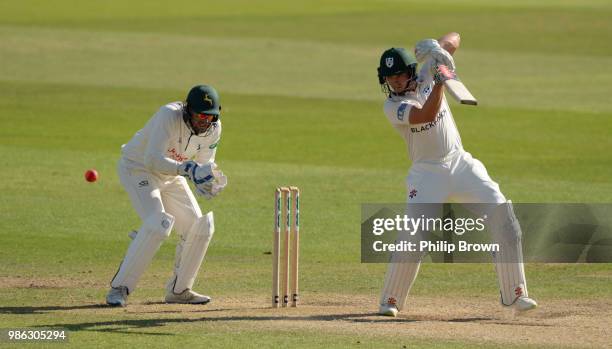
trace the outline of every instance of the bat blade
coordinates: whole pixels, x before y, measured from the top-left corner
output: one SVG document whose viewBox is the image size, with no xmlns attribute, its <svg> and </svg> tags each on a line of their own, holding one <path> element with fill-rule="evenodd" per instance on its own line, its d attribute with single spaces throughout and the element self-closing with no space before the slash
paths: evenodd
<svg viewBox="0 0 612 349">
<path fill-rule="evenodd" d="M 477 99 L 473 96 L 462 82 L 458 80 L 448 80 L 444 82 L 448 90 L 453 98 L 462 104 L 470 105 L 474 105 L 474 106 L 478 104 Z"/>
<path fill-rule="evenodd" d="M 443 65 L 438 65 L 438 71 L 441 77 L 444 81 L 444 83 L 451 96 L 461 104 L 472 105 L 476 106 L 478 104 L 477 100 L 470 92 L 467 88 L 458 78 L 454 72 L 450 71 L 447 67 Z"/>
</svg>

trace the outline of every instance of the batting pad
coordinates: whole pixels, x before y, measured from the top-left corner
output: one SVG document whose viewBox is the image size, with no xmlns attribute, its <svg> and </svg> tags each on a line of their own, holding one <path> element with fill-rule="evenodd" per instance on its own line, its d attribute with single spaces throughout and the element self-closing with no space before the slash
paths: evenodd
<svg viewBox="0 0 612 349">
<path fill-rule="evenodd" d="M 199 218 L 193 225 L 188 232 L 186 237 L 180 241 L 177 247 L 177 260 L 175 266 L 175 278 L 172 290 L 175 294 L 179 294 L 183 292 L 187 289 L 191 289 L 199 270 L 214 232 L 214 221 L 213 212 L 209 212 L 204 216 Z"/>
<path fill-rule="evenodd" d="M 409 292 L 417 276 L 420 266 L 420 262 L 411 262 L 409 263 L 390 263 L 385 277 L 385 281 L 381 297 L 381 304 L 394 304 L 400 311 L 404 307 Z"/>
<path fill-rule="evenodd" d="M 528 296 L 524 269 L 521 238 L 522 234 L 520 225 L 514 213 L 511 200 L 496 207 L 489 222 L 489 229 L 492 233 L 492 237 L 495 243 L 499 244 L 499 251 L 494 254 L 494 259 L 501 295 L 501 301 L 503 305 L 510 306 L 519 298 Z"/>
<path fill-rule="evenodd" d="M 422 252 L 393 252 L 388 266 L 381 297 L 381 304 L 394 304 L 400 311 L 404 306 L 409 292 L 417 276 L 420 267 L 421 261 L 424 255 Z M 411 236 L 408 232 L 403 232 L 398 235 L 397 241 L 411 241 L 418 245 L 418 241 L 423 237 L 424 231 Z"/>
<path fill-rule="evenodd" d="M 112 287 L 126 286 L 130 293 L 134 290 L 141 276 L 150 263 L 161 244 L 170 234 L 174 223 L 174 217 L 165 212 L 161 212 L 152 215 L 145 219 L 137 234 L 135 239 L 131 242 L 125 257 L 111 283 Z"/>
</svg>

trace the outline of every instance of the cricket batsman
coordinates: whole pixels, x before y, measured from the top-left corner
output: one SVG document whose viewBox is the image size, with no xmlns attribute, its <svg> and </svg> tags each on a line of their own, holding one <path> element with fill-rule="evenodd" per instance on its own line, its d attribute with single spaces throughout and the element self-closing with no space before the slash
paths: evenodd
<svg viewBox="0 0 612 349">
<path fill-rule="evenodd" d="M 407 179 L 407 216 L 420 217 L 423 213 L 427 218 L 441 215 L 443 203 L 451 201 L 463 203 L 476 214 L 488 217 L 486 223 L 494 242 L 499 244 L 500 251 L 493 256 L 498 278 L 502 305 L 511 306 L 520 311 L 534 309 L 538 304 L 528 296 L 522 254 L 521 229 L 513 210 L 511 201 L 507 200 L 500 190 L 498 184 L 490 178 L 483 164 L 463 149 L 459 133 L 444 94 L 443 75 L 438 73 L 437 65 L 445 65 L 454 72 L 455 65 L 452 55 L 460 46 L 460 36 L 456 33 L 448 33 L 438 40 L 430 39 L 422 40 L 416 44 L 414 56 L 403 48 L 390 48 L 381 55 L 378 71 L 379 84 L 388 97 L 384 103 L 384 112 L 388 120 L 404 139 L 412 164 Z M 418 272 L 423 254 L 419 252 L 394 252 L 388 267 L 382 292 L 379 311 L 381 315 L 394 316 L 404 307 L 409 292 Z M 410 205 L 419 203 L 432 203 L 440 205 Z M 421 65 L 417 75 L 417 62 Z"/>
<path fill-rule="evenodd" d="M 191 290 L 214 232 L 213 212 L 203 215 L 188 182 L 192 183 L 197 193 L 209 199 L 217 196 L 227 183 L 227 179 L 214 163 L 216 150 L 221 134 L 221 107 L 217 91 L 212 86 L 198 85 L 190 90 L 185 102 L 174 102 L 162 106 L 122 149 L 118 169 L 119 178 L 129 196 L 134 208 L 141 219 L 142 224 L 133 237 L 126 254 L 111 282 L 111 288 L 106 297 L 107 304 L 114 306 L 126 306 L 127 297 L 136 289 L 137 283 L 162 243 L 170 234 L 173 227 L 181 236 L 176 248 L 176 260 L 173 275 L 166 286 L 165 303 L 206 304 L 211 300 L 209 296 L 202 295 Z"/>
</svg>

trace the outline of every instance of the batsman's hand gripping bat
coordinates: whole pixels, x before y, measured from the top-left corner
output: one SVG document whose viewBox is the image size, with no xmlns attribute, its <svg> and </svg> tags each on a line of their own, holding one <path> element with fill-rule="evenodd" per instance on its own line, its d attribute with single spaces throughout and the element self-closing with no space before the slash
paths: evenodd
<svg viewBox="0 0 612 349">
<path fill-rule="evenodd" d="M 476 99 L 469 91 L 466 87 L 458 78 L 454 71 L 452 71 L 446 66 L 441 64 L 437 66 L 437 73 L 435 74 L 435 78 L 436 82 L 443 82 L 452 97 L 460 103 L 470 105 L 477 105 L 478 103 Z"/>
</svg>

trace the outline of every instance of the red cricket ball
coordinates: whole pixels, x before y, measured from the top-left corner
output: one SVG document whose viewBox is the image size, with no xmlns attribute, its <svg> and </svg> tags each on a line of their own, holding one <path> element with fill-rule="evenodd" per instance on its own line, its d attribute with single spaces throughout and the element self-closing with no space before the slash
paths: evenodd
<svg viewBox="0 0 612 349">
<path fill-rule="evenodd" d="M 91 182 L 95 182 L 98 178 L 98 174 L 96 170 L 94 169 L 90 169 L 85 172 L 85 177 L 86 181 Z"/>
</svg>

